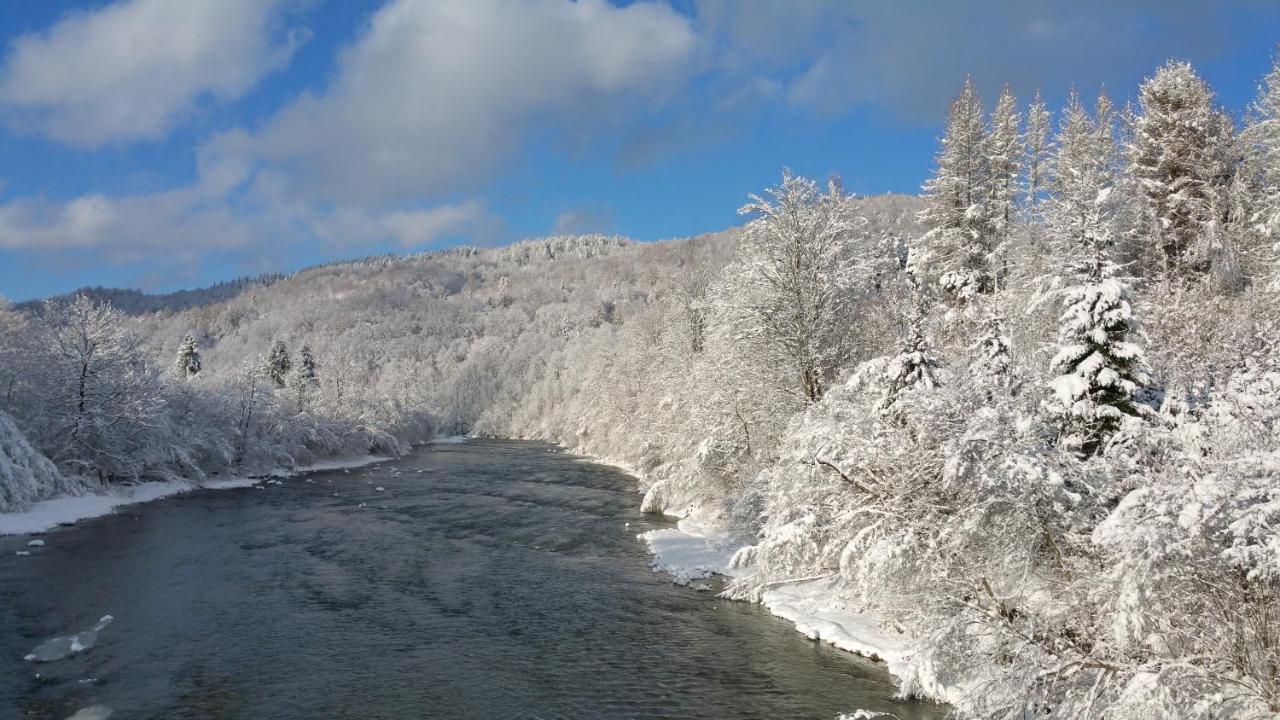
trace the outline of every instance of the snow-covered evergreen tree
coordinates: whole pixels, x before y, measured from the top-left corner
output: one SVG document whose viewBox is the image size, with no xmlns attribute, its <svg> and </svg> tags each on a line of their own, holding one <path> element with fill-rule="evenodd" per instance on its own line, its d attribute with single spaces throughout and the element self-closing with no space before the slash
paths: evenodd
<svg viewBox="0 0 1280 720">
<path fill-rule="evenodd" d="M 1155 257 L 1148 259 L 1154 270 L 1169 280 L 1182 280 L 1207 272 L 1222 246 L 1219 223 L 1219 196 L 1229 180 L 1232 127 L 1231 119 L 1215 105 L 1214 93 L 1187 62 L 1169 62 L 1143 83 L 1139 91 L 1140 112 L 1135 122 L 1128 151 L 1129 169 L 1138 181 L 1147 217 L 1148 242 Z"/>
<path fill-rule="evenodd" d="M 1047 182 L 1048 194 L 1045 213 L 1051 256 L 1047 286 L 1056 288 L 1072 282 L 1100 278 L 1107 253 L 1115 241 L 1113 221 L 1113 192 L 1115 177 L 1116 148 L 1113 135 L 1114 119 L 1105 96 L 1100 96 L 1098 104 L 1099 116 L 1091 119 L 1077 94 L 1073 92 L 1063 113 L 1050 166 L 1053 173 Z"/>
<path fill-rule="evenodd" d="M 284 388 L 293 363 L 283 340 L 276 340 L 271 349 L 270 353 L 267 357 L 265 369 L 267 375 L 278 388 Z"/>
<path fill-rule="evenodd" d="M 1051 140 L 1052 124 L 1052 117 L 1044 102 L 1041 94 L 1038 89 L 1027 112 L 1023 145 L 1025 154 L 1022 163 L 1023 168 L 1022 197 L 1021 203 L 1029 222 L 1034 223 L 1040 219 L 1040 209 L 1048 175 L 1052 146 Z"/>
<path fill-rule="evenodd" d="M 928 205 L 919 218 L 927 229 L 925 237 L 935 267 L 932 271 L 944 289 L 962 300 L 992 287 L 991 267 L 992 257 L 990 218 L 987 205 L 991 188 L 987 146 L 988 135 L 980 97 L 971 79 L 967 78 L 961 91 L 950 107 L 946 132 L 942 139 L 934 174 L 924 185 Z"/>
<path fill-rule="evenodd" d="M 309 345 L 304 343 L 299 353 L 299 357 L 293 382 L 297 397 L 298 410 L 305 411 L 308 405 L 308 397 L 312 390 L 318 387 L 320 382 L 318 372 L 318 362 Z"/>
<path fill-rule="evenodd" d="M 998 99 L 991 118 L 990 132 L 985 144 L 988 177 L 987 222 L 992 254 L 996 256 L 992 272 L 993 287 L 1000 287 L 1007 272 L 1007 245 L 1013 228 L 1018 190 L 1017 183 L 1026 151 L 1021 130 L 1021 117 L 1017 107 L 1017 101 L 1010 88 L 1005 85 Z"/>
<path fill-rule="evenodd" d="M 1065 289 L 1059 328 L 1059 350 L 1050 363 L 1050 369 L 1056 376 L 1050 383 L 1054 398 L 1049 408 L 1062 422 L 1064 446 L 1088 454 L 1096 452 L 1118 431 L 1126 417 L 1141 418 L 1151 414 L 1135 396 L 1152 381 L 1142 348 L 1134 342 L 1137 328 L 1125 283 L 1114 277 L 1107 277 L 1104 262 L 1095 262 L 1096 273 L 1082 283 Z"/>
<path fill-rule="evenodd" d="M 1011 341 L 1005 331 L 1005 319 L 1000 313 L 992 313 L 985 321 L 982 332 L 974 348 L 975 356 L 971 364 L 971 372 L 982 382 L 998 386 L 1009 384 L 1012 366 Z"/>
<path fill-rule="evenodd" d="M 178 376 L 185 379 L 198 375 L 202 370 L 201 358 L 193 336 L 187 335 L 180 345 L 175 362 L 175 366 Z"/>
<path fill-rule="evenodd" d="M 926 324 L 928 309 L 928 301 L 924 284 L 912 276 L 912 305 L 906 333 L 899 352 L 889 359 L 883 370 L 883 390 L 879 403 L 880 410 L 888 410 L 904 391 L 915 389 L 929 390 L 938 386 L 940 364 L 928 336 Z"/>
</svg>

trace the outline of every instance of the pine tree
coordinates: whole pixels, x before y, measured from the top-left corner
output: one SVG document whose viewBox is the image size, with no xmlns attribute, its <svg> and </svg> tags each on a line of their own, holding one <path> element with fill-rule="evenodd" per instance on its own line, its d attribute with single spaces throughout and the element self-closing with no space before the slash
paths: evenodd
<svg viewBox="0 0 1280 720">
<path fill-rule="evenodd" d="M 185 379 L 198 375 L 202 369 L 201 358 L 193 336 L 187 335 L 180 345 L 175 364 L 178 376 Z"/>
<path fill-rule="evenodd" d="M 1004 318 L 999 313 L 993 312 L 984 324 L 983 331 L 974 347 L 975 357 L 971 365 L 972 374 L 981 382 L 997 386 L 1009 384 L 1012 363 L 1011 352 L 1011 342 L 1004 329 Z"/>
<path fill-rule="evenodd" d="M 990 176 L 987 153 L 987 133 L 980 98 L 971 80 L 967 78 L 962 90 L 950 107 L 947 129 L 937 156 L 935 174 L 924 186 L 927 202 L 920 221 L 928 228 L 925 238 L 934 260 L 939 263 L 939 283 L 951 293 L 963 299 L 991 289 L 991 236 L 987 206 Z"/>
<path fill-rule="evenodd" d="M 940 365 L 926 331 L 926 322 L 928 311 L 926 288 L 917 275 L 918 271 L 908 259 L 907 275 L 912 287 L 912 307 L 907 330 L 900 352 L 890 359 L 884 370 L 885 387 L 878 406 L 881 411 L 887 411 L 904 391 L 912 389 L 932 389 L 940 385 L 938 375 Z"/>
<path fill-rule="evenodd" d="M 1040 210 L 1042 198 L 1045 188 L 1052 148 L 1051 139 L 1051 114 L 1047 109 L 1038 89 L 1028 110 L 1023 146 L 1025 154 L 1023 161 L 1022 205 L 1029 223 L 1036 223 L 1040 218 Z"/>
<path fill-rule="evenodd" d="M 1051 163 L 1052 176 L 1047 181 L 1048 193 L 1045 212 L 1051 252 L 1049 285 L 1056 287 L 1066 283 L 1100 278 L 1101 265 L 1114 242 L 1112 191 L 1114 187 L 1117 151 L 1114 140 L 1114 113 L 1105 95 L 1100 96 L 1097 107 L 1099 116 L 1091 119 L 1076 93 L 1072 92 L 1064 109 Z"/>
<path fill-rule="evenodd" d="M 266 373 L 279 389 L 285 387 L 287 378 L 292 366 L 292 361 L 288 353 L 285 343 L 281 340 L 277 340 L 274 344 L 266 361 Z"/>
<path fill-rule="evenodd" d="M 1216 107 L 1212 91 L 1187 62 L 1169 62 L 1143 83 L 1139 93 L 1141 113 L 1136 119 L 1129 154 L 1129 168 L 1138 181 L 1147 216 L 1149 242 L 1153 245 L 1157 270 L 1166 280 L 1182 280 L 1207 271 L 1221 246 L 1218 224 L 1219 194 L 1230 180 L 1231 119 Z"/>
<path fill-rule="evenodd" d="M 1017 108 L 1017 100 L 1007 85 L 1002 91 L 992 115 L 991 130 L 986 142 L 989 193 L 987 202 L 988 228 L 991 235 L 991 251 L 1000 257 L 999 266 L 993 269 L 993 285 L 998 287 L 1007 271 L 1004 265 L 1007 245 L 1015 217 L 1016 184 L 1025 152 L 1024 142 L 1020 132 L 1021 118 Z"/>
<path fill-rule="evenodd" d="M 297 395 L 298 410 L 305 411 L 307 407 L 307 398 L 310 391 L 319 386 L 318 363 L 309 345 L 304 344 L 300 351 L 294 384 Z"/>
</svg>

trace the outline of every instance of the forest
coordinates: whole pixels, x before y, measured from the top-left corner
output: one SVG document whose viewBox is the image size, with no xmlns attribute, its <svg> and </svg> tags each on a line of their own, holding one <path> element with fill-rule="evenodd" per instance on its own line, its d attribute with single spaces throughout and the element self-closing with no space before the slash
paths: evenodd
<svg viewBox="0 0 1280 720">
<path fill-rule="evenodd" d="M 647 243 L 606 236 L 555 236 L 498 248 L 373 257 L 157 298 L 101 290 L 0 309 L 0 511 L 128 483 L 263 473 L 333 457 L 400 453 L 437 435 L 464 434 L 544 439 L 635 470 L 646 510 L 697 519 L 745 541 L 727 596 L 750 601 L 776 585 L 818 577 L 835 579 L 841 601 L 909 634 L 927 672 L 904 681 L 903 693 L 945 698 L 963 718 L 1269 718 L 1280 712 L 1280 106 L 1280 62 L 1266 75 L 1247 114 L 1231 116 L 1191 65 L 1172 61 L 1151 73 L 1130 103 L 1073 95 L 1057 109 L 1004 92 L 988 105 L 970 82 L 959 89 L 922 196 L 854 196 L 835 178 L 814 181 L 789 172 L 741 206 L 745 226 L 702 237 Z"/>
</svg>

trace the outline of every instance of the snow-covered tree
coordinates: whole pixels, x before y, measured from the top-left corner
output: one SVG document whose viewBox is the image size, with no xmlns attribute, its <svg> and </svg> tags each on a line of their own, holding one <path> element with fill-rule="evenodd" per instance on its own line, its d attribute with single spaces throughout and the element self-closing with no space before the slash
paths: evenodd
<svg viewBox="0 0 1280 720">
<path fill-rule="evenodd" d="M 925 239 L 935 266 L 934 271 L 944 288 L 963 299 L 992 288 L 991 263 L 992 257 L 990 218 L 987 205 L 991 188 L 987 146 L 988 135 L 980 98 L 971 80 L 967 77 L 964 86 L 950 107 L 946 132 L 942 139 L 934 174 L 924 185 L 927 205 L 920 219 L 927 229 Z"/>
<path fill-rule="evenodd" d="M 293 384 L 297 396 L 296 400 L 299 410 L 305 411 L 308 405 L 307 399 L 312 390 L 319 386 L 318 363 L 316 358 L 308 344 L 304 344 L 300 351 Z"/>
<path fill-rule="evenodd" d="M 767 191 L 768 198 L 756 196 L 738 212 L 757 217 L 746 226 L 737 260 L 740 271 L 736 302 L 742 310 L 741 336 L 758 344 L 765 357 L 782 374 L 776 381 L 809 402 L 819 399 L 833 375 L 844 365 L 851 351 L 849 330 L 843 324 L 852 320 L 848 313 L 860 277 L 854 248 L 861 222 L 850 214 L 848 199 L 839 183 L 833 180 L 824 192 L 812 181 L 785 171 L 781 184 Z"/>
<path fill-rule="evenodd" d="M 276 340 L 271 349 L 270 353 L 266 359 L 265 369 L 268 377 L 279 389 L 285 387 L 287 378 L 292 367 L 293 363 L 283 340 Z"/>
<path fill-rule="evenodd" d="M 1025 154 L 1023 160 L 1022 205 L 1029 221 L 1033 223 L 1039 220 L 1041 203 L 1046 184 L 1052 148 L 1051 138 L 1052 126 L 1051 115 L 1044 102 L 1041 93 L 1037 91 L 1027 113 L 1023 147 Z"/>
<path fill-rule="evenodd" d="M 200 355 L 193 336 L 187 335 L 180 345 L 175 362 L 176 371 L 179 377 L 184 379 L 193 377 L 199 374 L 202 368 Z"/>
<path fill-rule="evenodd" d="M 983 330 L 974 348 L 975 356 L 970 367 L 974 375 L 982 382 L 998 386 L 1009 384 L 1012 366 L 1011 341 L 1005 331 L 1005 318 L 997 312 L 993 312 L 984 323 Z"/>
<path fill-rule="evenodd" d="M 53 463 L 32 446 L 21 433 L 13 419 L 0 410 L 0 512 L 11 512 L 24 509 L 29 503 L 63 495 L 78 494 L 84 490 L 84 484 L 74 477 L 64 477 Z"/>
<path fill-rule="evenodd" d="M 1017 107 L 1017 100 L 1007 85 L 1001 92 L 991 117 L 991 127 L 985 145 L 989 192 L 987 201 L 988 229 L 992 238 L 990 242 L 993 254 L 999 256 L 993 271 L 993 281 L 995 288 L 1003 284 L 1002 278 L 1007 274 L 1007 246 L 1015 219 L 1016 198 L 1018 193 L 1017 180 L 1027 151 L 1021 131 L 1021 117 Z"/>
<path fill-rule="evenodd" d="M 1230 177 L 1232 126 L 1230 118 L 1216 106 L 1213 92 L 1187 62 L 1169 62 L 1143 83 L 1139 91 L 1140 113 L 1136 119 L 1128 152 L 1129 171 L 1137 178 L 1146 211 L 1148 241 L 1156 257 L 1151 259 L 1156 271 L 1171 281 L 1185 279 L 1207 272 L 1222 247 L 1219 224 L 1220 194 Z"/>
<path fill-rule="evenodd" d="M 1280 291 L 1280 53 L 1273 62 L 1272 68 L 1259 87 L 1258 96 L 1249 108 L 1246 128 L 1240 133 L 1244 151 L 1244 163 L 1240 173 L 1246 180 L 1248 189 L 1252 191 L 1249 206 L 1248 224 L 1270 245 L 1270 257 L 1266 258 L 1270 287 Z"/>
<path fill-rule="evenodd" d="M 1063 309 L 1059 329 L 1059 350 L 1050 363 L 1050 369 L 1056 376 L 1050 383 L 1054 398 L 1049 407 L 1062 421 L 1064 446 L 1088 454 L 1098 451 L 1120 428 L 1126 418 L 1143 418 L 1151 413 L 1136 397 L 1151 381 L 1142 348 L 1134 342 L 1137 329 L 1125 285 L 1117 278 L 1105 276 L 1101 267 L 1097 274 L 1080 284 L 1067 288 L 1063 295 Z"/>
<path fill-rule="evenodd" d="M 1045 211 L 1051 256 L 1047 285 L 1058 288 L 1066 283 L 1088 279 L 1099 280 L 1109 251 L 1115 241 L 1113 197 L 1116 150 L 1113 133 L 1114 121 L 1104 94 L 1098 101 L 1098 115 L 1091 119 L 1077 95 L 1073 91 L 1063 112 L 1051 164 L 1052 174 L 1047 183 L 1049 191 Z"/>
<path fill-rule="evenodd" d="M 25 381 L 29 394 L 25 426 L 44 454 L 72 473 L 94 474 L 101 480 L 138 477 L 155 447 L 148 444 L 154 437 L 150 429 L 159 423 L 163 402 L 158 374 L 137 349 L 138 343 L 121 312 L 80 295 L 69 301 L 45 301 L 33 322 L 29 341 L 30 377 Z"/>
</svg>

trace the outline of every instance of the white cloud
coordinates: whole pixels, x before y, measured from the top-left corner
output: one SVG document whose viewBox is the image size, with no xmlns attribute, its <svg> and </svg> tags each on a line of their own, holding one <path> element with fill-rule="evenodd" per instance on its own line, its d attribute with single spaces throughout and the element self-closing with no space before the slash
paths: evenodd
<svg viewBox="0 0 1280 720">
<path fill-rule="evenodd" d="M 254 133 L 220 137 L 213 145 L 218 151 L 250 158 L 260 164 L 262 179 L 273 191 L 314 200 L 386 204 L 442 197 L 477 184 L 510 158 L 541 129 L 560 140 L 645 116 L 686 80 L 697 39 L 690 20 L 664 3 L 640 2 L 621 8 L 599 0 L 394 0 L 374 14 L 366 31 L 340 55 L 338 73 L 332 85 L 319 94 L 304 94 Z"/>
<path fill-rule="evenodd" d="M 90 12 L 71 12 L 50 29 L 13 39 L 0 73 L 0 105 L 15 126 L 40 132 L 60 142 L 92 148 L 106 142 L 160 138 L 205 98 L 226 101 L 241 97 L 267 73 L 286 65 L 301 36 L 297 33 L 280 33 L 280 11 L 287 0 L 127 0 Z"/>
</svg>

